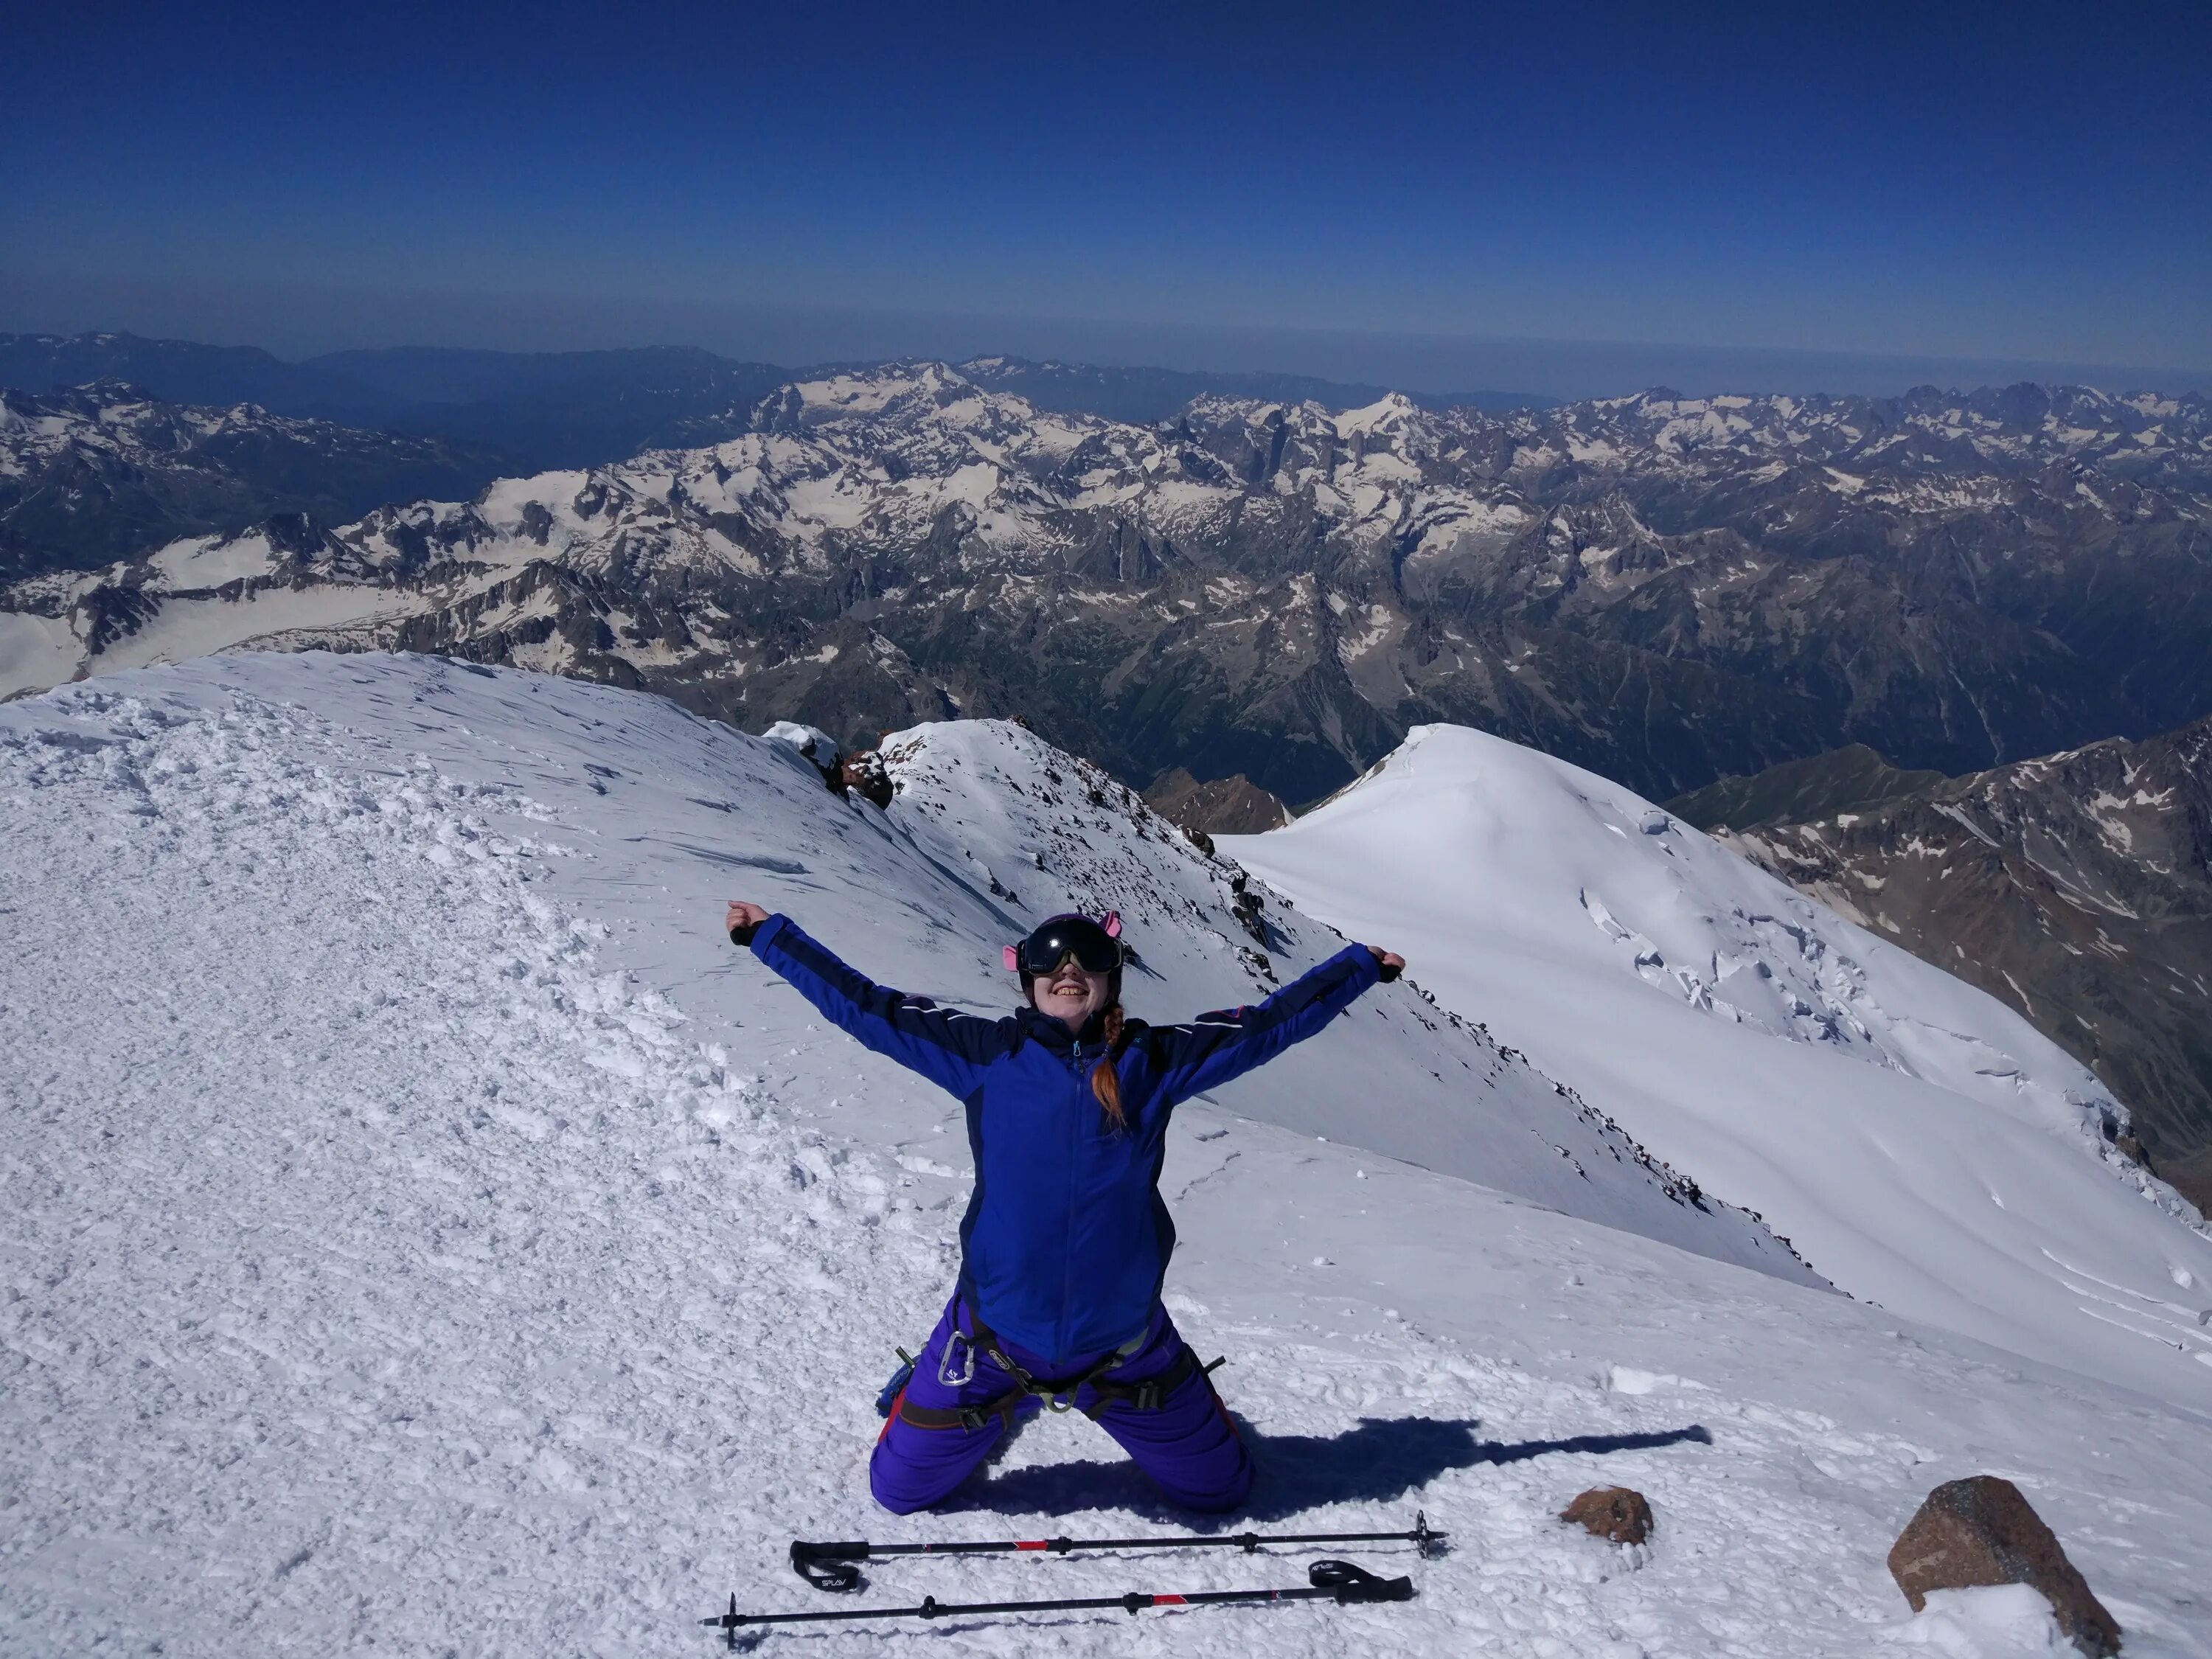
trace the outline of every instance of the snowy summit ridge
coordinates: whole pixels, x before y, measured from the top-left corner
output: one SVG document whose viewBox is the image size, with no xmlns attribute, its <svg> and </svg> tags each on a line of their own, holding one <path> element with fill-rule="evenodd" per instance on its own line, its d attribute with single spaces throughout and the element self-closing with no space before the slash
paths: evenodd
<svg viewBox="0 0 2212 1659">
<path fill-rule="evenodd" d="M 2189 1202 L 2114 1150 L 2128 1115 L 2095 1076 L 2003 1005 L 1800 895 L 1617 783 L 1482 732 L 1425 726 L 1359 782 L 1282 831 L 1219 842 L 1304 908 L 1352 932 L 1404 939 L 1447 1006 L 1474 1011 L 1668 1158 L 1769 1219 L 1844 1291 L 2024 1353 L 2176 1398 L 2212 1402 L 2212 1331 L 2198 1317 L 2212 1275 L 2212 1233 Z"/>
</svg>

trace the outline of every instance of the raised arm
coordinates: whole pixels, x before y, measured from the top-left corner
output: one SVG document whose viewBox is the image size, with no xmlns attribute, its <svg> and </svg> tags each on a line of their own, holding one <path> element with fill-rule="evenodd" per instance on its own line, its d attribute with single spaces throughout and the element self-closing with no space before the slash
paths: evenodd
<svg viewBox="0 0 2212 1659">
<path fill-rule="evenodd" d="M 1236 1078 L 1317 1031 L 1367 989 L 1386 977 L 1395 978 L 1403 962 L 1364 945 L 1353 945 L 1337 953 L 1258 1005 L 1206 1014 L 1187 1024 L 1154 1029 L 1155 1050 L 1164 1065 L 1164 1092 L 1172 1103 Z"/>
<path fill-rule="evenodd" d="M 753 905 L 732 904 L 729 926 L 733 942 L 747 945 L 760 960 L 793 987 L 827 1018 L 872 1050 L 902 1064 L 963 1100 L 981 1086 L 984 1067 L 1006 1050 L 1007 1042 L 1000 1022 L 935 1006 L 869 981 L 781 915 L 768 915 Z"/>
</svg>

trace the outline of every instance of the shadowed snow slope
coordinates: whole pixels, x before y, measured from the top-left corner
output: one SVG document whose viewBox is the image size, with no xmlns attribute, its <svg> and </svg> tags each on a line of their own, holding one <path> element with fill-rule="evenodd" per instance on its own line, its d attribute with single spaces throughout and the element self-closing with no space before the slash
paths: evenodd
<svg viewBox="0 0 2212 1659">
<path fill-rule="evenodd" d="M 1321 810 L 1266 837 L 1221 837 L 1221 844 L 1311 914 L 1364 936 L 1391 939 L 1446 1005 L 1488 1028 L 1723 1197 L 1759 1212 L 1840 1287 L 1893 1310 L 2179 1401 L 2212 1402 L 2212 1334 L 2197 1317 L 2212 1295 L 2212 1241 L 2187 1203 L 2106 1144 L 2125 1113 L 2089 1072 L 1993 999 L 1852 925 L 1735 857 L 1619 785 L 1518 745 L 1462 727 L 1419 727 L 1393 757 Z"/>
<path fill-rule="evenodd" d="M 893 741 L 902 792 L 889 813 L 831 796 L 797 756 L 631 693 L 422 659 L 304 654 L 127 673 L 0 708 L 0 843 L 7 848 L 0 1070 L 0 1651 L 700 1653 L 732 1587 L 751 1608 L 825 1605 L 782 1566 L 790 1537 L 1125 1534 L 1176 1522 L 1081 1418 L 1034 1425 L 949 1517 L 888 1518 L 866 1496 L 874 1389 L 945 1294 L 969 1176 L 954 1103 L 863 1052 L 719 935 L 724 898 L 777 903 L 880 977 L 981 1006 L 1004 1001 L 997 945 L 1071 898 L 1119 904 L 1146 958 L 1130 1000 L 1151 1016 L 1252 997 L 1267 981 L 1229 908 L 1228 878 L 1091 772 L 1011 726 L 937 726 Z M 1416 1602 L 965 1621 L 929 1634 L 947 1653 L 1167 1655 L 1839 1656 L 1922 1637 L 1880 1565 L 1891 1538 L 1934 1483 L 1988 1469 L 2023 1486 L 2128 1630 L 2130 1659 L 2200 1654 L 2212 1638 L 2212 1425 L 2202 1413 L 1997 1351 L 1820 1290 L 1748 1219 L 1684 1186 L 1522 1060 L 1398 987 L 1368 999 L 1287 1061 L 1177 1115 L 1164 1184 L 1182 1231 L 1169 1300 L 1256 1439 L 1255 1520 L 1321 1531 L 1405 1525 L 1420 1504 L 1457 1546 L 1433 1563 L 1370 1551 L 1370 1565 L 1417 1574 Z M 871 1575 L 884 1603 L 1297 1583 L 1303 1555 L 1209 1555 L 890 1563 Z M 1660 1519 L 1651 1546 L 1622 1555 L 1552 1518 L 1577 1490 L 1614 1480 L 1649 1493 Z M 1334 943 L 1323 927 L 1271 904 L 1267 969 L 1284 978 Z M 836 1626 L 810 1652 L 881 1652 L 883 1632 Z"/>
</svg>

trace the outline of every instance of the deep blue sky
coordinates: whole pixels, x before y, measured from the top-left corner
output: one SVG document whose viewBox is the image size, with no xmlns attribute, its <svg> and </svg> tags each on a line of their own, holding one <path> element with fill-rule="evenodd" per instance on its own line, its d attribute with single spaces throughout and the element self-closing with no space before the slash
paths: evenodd
<svg viewBox="0 0 2212 1659">
<path fill-rule="evenodd" d="M 631 15 L 562 7 L 9 4 L 0 20 L 0 327 L 167 325 L 166 331 L 259 341 L 283 351 L 418 337 L 491 344 L 596 344 L 689 333 L 723 350 L 781 311 L 845 319 L 875 344 L 930 346 L 929 313 L 958 313 L 970 334 L 1035 337 L 1035 319 L 1097 319 L 1098 338 L 1176 340 L 1202 358 L 1206 338 L 1474 336 L 2194 368 L 2212 365 L 2212 14 L 2205 3 L 1465 7 L 641 6 Z"/>
</svg>

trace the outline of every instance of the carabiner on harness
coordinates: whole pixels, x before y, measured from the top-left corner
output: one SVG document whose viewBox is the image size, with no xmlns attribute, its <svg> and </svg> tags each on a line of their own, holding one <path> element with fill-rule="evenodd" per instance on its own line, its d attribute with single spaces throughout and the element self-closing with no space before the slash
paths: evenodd
<svg viewBox="0 0 2212 1659">
<path fill-rule="evenodd" d="M 973 1381 L 976 1364 L 976 1344 L 974 1338 L 959 1330 L 956 1325 L 947 1337 L 941 1354 L 938 1378 L 940 1384 L 955 1389 Z M 963 1366 L 956 1376 L 952 1370 L 955 1343 L 962 1345 Z"/>
</svg>

